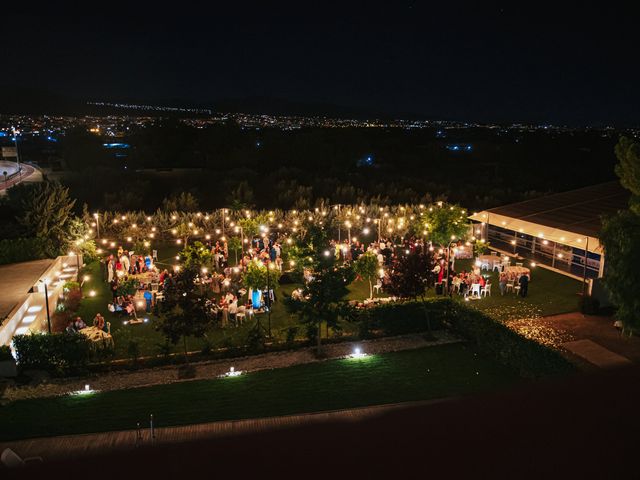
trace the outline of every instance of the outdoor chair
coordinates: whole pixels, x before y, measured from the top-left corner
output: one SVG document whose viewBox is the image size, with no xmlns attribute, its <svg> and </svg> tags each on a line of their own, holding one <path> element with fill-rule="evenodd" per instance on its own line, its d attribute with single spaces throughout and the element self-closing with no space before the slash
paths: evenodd
<svg viewBox="0 0 640 480">
<path fill-rule="evenodd" d="M 236 325 L 245 323 L 244 322 L 246 317 L 246 307 L 242 306 L 239 306 L 237 312 L 235 316 L 236 324 Z"/>
<path fill-rule="evenodd" d="M 0 457 L 2 464 L 8 468 L 21 467 L 25 466 L 30 463 L 39 463 L 43 462 L 43 458 L 38 456 L 34 457 L 22 458 L 15 452 L 9 448 L 5 448 Z"/>
<path fill-rule="evenodd" d="M 513 291 L 514 291 L 515 287 L 515 281 L 513 280 L 508 280 L 507 282 L 505 291 L 508 293 L 510 290 Z"/>
<path fill-rule="evenodd" d="M 489 270 L 490 268 L 489 263 L 487 261 L 483 261 L 480 268 L 482 269 L 480 270 Z"/>
<path fill-rule="evenodd" d="M 517 296 L 518 295 L 521 288 L 522 287 L 518 284 L 515 284 L 514 287 L 514 292 Z"/>
<path fill-rule="evenodd" d="M 481 296 L 485 296 L 486 297 L 487 295 L 491 296 L 491 284 L 487 284 L 489 285 L 485 285 L 485 287 L 481 289 Z"/>
<path fill-rule="evenodd" d="M 498 272 L 499 272 L 503 271 L 503 267 L 504 267 L 501 261 L 498 259 L 499 260 L 494 260 L 493 264 L 493 268 L 492 271 L 495 271 L 497 268 Z"/>
<path fill-rule="evenodd" d="M 523 263 L 519 262 L 521 263 L 516 262 L 515 265 L 518 267 L 523 267 Z"/>
<path fill-rule="evenodd" d="M 379 294 L 380 290 L 382 289 L 382 285 L 381 283 L 377 283 L 377 284 L 373 286 L 375 293 Z"/>
<path fill-rule="evenodd" d="M 471 296 L 475 296 L 480 297 L 481 291 L 481 285 L 479 284 L 473 284 L 472 287 L 471 292 Z"/>
</svg>

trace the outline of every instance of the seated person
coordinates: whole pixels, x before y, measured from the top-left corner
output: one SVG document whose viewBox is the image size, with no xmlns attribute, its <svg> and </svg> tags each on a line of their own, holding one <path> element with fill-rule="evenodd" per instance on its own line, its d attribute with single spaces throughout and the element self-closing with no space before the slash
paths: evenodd
<svg viewBox="0 0 640 480">
<path fill-rule="evenodd" d="M 74 322 L 74 326 L 77 331 L 87 327 L 86 323 L 84 322 L 80 316 L 77 316 Z"/>
<path fill-rule="evenodd" d="M 73 320 L 69 320 L 65 329 L 65 332 L 68 333 L 76 333 L 76 331 Z"/>
<path fill-rule="evenodd" d="M 99 313 L 97 313 L 93 320 L 93 326 L 97 328 L 106 332 L 106 323 L 104 317 Z"/>
</svg>

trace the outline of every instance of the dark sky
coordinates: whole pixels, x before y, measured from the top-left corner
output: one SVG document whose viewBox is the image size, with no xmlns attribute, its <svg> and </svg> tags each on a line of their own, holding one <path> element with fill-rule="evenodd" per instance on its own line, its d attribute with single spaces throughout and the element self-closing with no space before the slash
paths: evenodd
<svg viewBox="0 0 640 480">
<path fill-rule="evenodd" d="M 467 120 L 528 121 L 580 124 L 638 124 L 640 73 L 638 62 L 638 14 L 622 2 L 601 2 L 597 8 L 585 2 L 547 4 L 533 1 L 491 2 L 460 2 L 442 0 L 437 8 L 430 2 L 391 1 L 383 2 L 311 2 L 207 2 L 207 7 L 196 6 L 195 2 L 172 2 L 172 8 L 131 6 L 114 2 L 97 2 L 99 11 L 54 6 L 40 11 L 28 2 L 14 2 L 12 11 L 3 6 L 0 30 L 2 63 L 12 75 L 1 74 L 1 83 L 47 89 L 64 94 L 93 99 L 138 98 L 152 100 L 174 98 L 215 103 L 222 99 L 260 96 L 361 107 L 374 112 L 412 112 L 426 117 Z"/>
</svg>

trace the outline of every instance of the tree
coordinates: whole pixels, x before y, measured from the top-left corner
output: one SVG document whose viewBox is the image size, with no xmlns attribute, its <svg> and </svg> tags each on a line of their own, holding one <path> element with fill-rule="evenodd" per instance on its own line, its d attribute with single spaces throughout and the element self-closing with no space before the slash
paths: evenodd
<svg viewBox="0 0 640 480">
<path fill-rule="evenodd" d="M 239 237 L 230 237 L 227 241 L 228 249 L 234 253 L 235 258 L 235 262 L 237 265 L 238 261 L 238 251 L 240 251 L 242 247 L 242 245 L 241 241 Z"/>
<path fill-rule="evenodd" d="M 623 136 L 616 146 L 615 151 L 619 161 L 615 170 L 620 179 L 620 183 L 632 193 L 629 203 L 630 208 L 604 220 L 600 236 L 600 240 L 604 247 L 607 268 L 604 278 L 604 282 L 612 302 L 617 309 L 616 315 L 623 324 L 624 329 L 632 333 L 640 327 L 640 299 L 637 294 L 637 286 L 640 282 L 640 272 L 637 267 L 640 263 L 640 144 L 636 143 Z"/>
<path fill-rule="evenodd" d="M 185 246 L 179 255 L 185 268 L 192 268 L 200 272 L 202 268 L 211 268 L 213 264 L 213 259 L 210 250 L 205 245 L 198 241 L 196 241 L 191 245 Z"/>
<path fill-rule="evenodd" d="M 334 255 L 331 255 L 327 232 L 323 229 L 315 226 L 310 228 L 307 234 L 308 242 L 308 249 L 312 252 L 314 279 L 305 285 L 300 299 L 287 298 L 286 305 L 289 311 L 298 315 L 302 323 L 307 324 L 311 330 L 316 332 L 317 350 L 319 354 L 321 347 L 321 326 L 324 321 L 328 327 L 338 329 L 340 318 L 349 318 L 352 314 L 352 308 L 344 298 L 349 292 L 348 287 L 354 279 L 355 275 L 352 268 L 347 265 L 336 266 Z"/>
<path fill-rule="evenodd" d="M 168 287 L 164 292 L 164 301 L 160 303 L 159 315 L 160 319 L 156 329 L 162 333 L 168 341 L 176 345 L 182 338 L 185 357 L 185 361 L 188 362 L 187 337 L 191 336 L 200 337 L 204 336 L 212 321 L 212 316 L 207 303 L 207 298 L 201 294 L 196 282 L 199 270 L 193 266 L 182 269 L 175 277 L 175 284 Z"/>
<path fill-rule="evenodd" d="M 169 212 L 196 212 L 199 206 L 197 198 L 191 192 L 180 192 L 182 193 L 172 195 L 164 199 L 162 203 L 162 209 Z"/>
<path fill-rule="evenodd" d="M 466 211 L 456 205 L 450 205 L 440 202 L 435 206 L 430 207 L 426 213 L 421 218 L 421 222 L 422 231 L 426 233 L 428 239 L 432 242 L 444 248 L 452 242 L 463 238 L 466 234 L 468 230 L 468 224 L 466 220 Z"/>
<path fill-rule="evenodd" d="M 268 265 L 272 268 L 268 268 L 266 264 L 258 260 L 253 260 L 248 264 L 246 269 L 242 276 L 243 285 L 248 289 L 257 290 L 264 290 L 268 284 L 271 289 L 275 288 L 278 284 L 280 276 L 280 271 L 273 267 L 273 263 Z"/>
<path fill-rule="evenodd" d="M 369 299 L 373 298 L 373 281 L 378 278 L 379 266 L 377 255 L 369 251 L 359 257 L 354 264 L 354 272 L 369 283 L 370 291 Z"/>
<path fill-rule="evenodd" d="M 396 258 L 393 263 L 388 273 L 385 288 L 390 293 L 395 296 L 402 298 L 409 298 L 414 300 L 421 299 L 427 321 L 429 331 L 431 331 L 431 326 L 429 314 L 426 304 L 426 291 L 431 283 L 432 267 L 432 260 L 430 256 L 420 252 L 415 251 L 407 255 Z"/>
<path fill-rule="evenodd" d="M 252 208 L 254 195 L 253 190 L 247 181 L 242 181 L 238 183 L 236 188 L 231 192 L 229 197 L 228 202 L 231 206 L 231 210 L 238 211 L 243 209 Z"/>
<path fill-rule="evenodd" d="M 72 211 L 76 201 L 69 197 L 68 189 L 57 182 L 47 181 L 21 188 L 20 194 L 21 200 L 20 204 L 21 214 L 18 218 L 19 223 L 26 229 L 28 235 L 41 239 L 45 247 L 45 254 L 52 257 L 57 256 L 65 252 L 73 239 L 69 235 L 73 218 Z"/>
<path fill-rule="evenodd" d="M 640 145 L 632 140 L 624 136 L 619 139 L 619 141 L 615 148 L 615 152 L 619 162 L 615 168 L 616 175 L 620 178 L 620 182 L 622 186 L 631 192 L 630 208 L 635 214 L 640 215 Z"/>
</svg>

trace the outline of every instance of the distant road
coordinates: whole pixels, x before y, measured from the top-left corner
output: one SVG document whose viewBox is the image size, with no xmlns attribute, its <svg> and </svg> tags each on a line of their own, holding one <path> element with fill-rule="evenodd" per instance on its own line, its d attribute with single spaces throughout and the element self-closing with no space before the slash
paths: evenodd
<svg viewBox="0 0 640 480">
<path fill-rule="evenodd" d="M 22 174 L 18 175 L 11 179 L 5 182 L 2 174 L 5 170 L 9 174 L 13 173 L 17 171 L 17 164 L 14 162 L 4 161 L 0 161 L 0 192 L 3 192 L 7 189 L 21 182 L 26 180 L 34 174 L 37 170 L 30 165 L 26 164 L 22 164 Z"/>
</svg>

